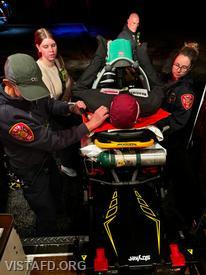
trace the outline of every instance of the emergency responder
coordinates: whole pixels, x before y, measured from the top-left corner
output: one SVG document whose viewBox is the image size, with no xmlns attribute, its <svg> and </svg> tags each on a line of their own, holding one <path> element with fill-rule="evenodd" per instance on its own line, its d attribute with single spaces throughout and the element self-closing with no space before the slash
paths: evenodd
<svg viewBox="0 0 206 275">
<path fill-rule="evenodd" d="M 178 51 L 172 59 L 167 74 L 166 71 L 162 77 L 163 86 L 166 91 L 165 98 L 163 101 L 162 108 L 171 113 L 171 116 L 158 122 L 157 125 L 165 134 L 169 135 L 180 130 L 184 128 L 189 120 L 192 110 L 195 96 L 193 84 L 193 80 L 190 73 L 196 61 L 199 54 L 198 43 L 194 42 L 188 42 Z"/>
<path fill-rule="evenodd" d="M 139 24 L 140 26 L 140 19 L 139 15 L 135 12 L 133 12 L 129 14 L 127 21 L 122 30 L 118 35 L 117 38 L 120 38 L 128 40 L 131 42 L 133 56 L 133 60 L 138 62 L 142 68 L 143 68 L 146 73 L 150 83 L 150 85 L 152 88 L 156 85 L 160 85 L 159 79 L 157 74 L 153 67 L 152 63 L 148 55 L 147 47 L 147 43 L 145 42 L 141 42 L 140 39 Z"/>
<path fill-rule="evenodd" d="M 131 41 L 132 50 L 133 52 L 133 56 L 134 60 L 138 60 L 137 51 L 137 47 L 141 45 L 140 40 L 140 33 L 138 30 L 138 29 L 140 22 L 140 18 L 138 14 L 136 13 L 131 13 L 128 18 L 127 21 L 127 22 L 124 26 L 121 32 L 119 33 L 118 38 L 121 38 L 126 39 Z"/>
<path fill-rule="evenodd" d="M 166 91 L 162 106 L 163 109 L 171 113 L 171 115 L 157 122 L 156 126 L 162 130 L 164 138 L 162 144 L 167 150 L 167 159 L 164 171 L 165 171 L 165 175 L 164 182 L 167 193 L 164 199 L 163 206 L 165 217 L 165 226 L 167 234 L 167 239 L 173 242 L 178 240 L 180 237 L 182 238 L 190 226 L 194 217 L 194 206 L 190 204 L 194 199 L 198 187 L 195 178 L 186 145 L 188 141 L 191 121 L 190 121 L 192 113 L 194 109 L 195 92 L 191 72 L 199 54 L 198 43 L 194 42 L 184 43 L 184 46 L 178 51 L 172 57 L 168 63 L 168 67 L 164 69 L 164 74 L 162 75 L 162 79 Z"/>
<path fill-rule="evenodd" d="M 49 92 L 42 80 L 42 74 L 36 62 L 31 56 L 20 53 L 8 56 L 4 68 L 5 77 L 3 80 L 3 87 L 0 92 L 0 131 L 1 139 L 5 152 L 8 156 L 12 171 L 20 178 L 24 185 L 23 188 L 24 195 L 30 206 L 37 216 L 37 234 L 42 236 L 56 234 L 56 211 L 54 201 L 50 187 L 53 179 L 52 174 L 54 166 L 51 155 L 56 150 L 62 149 L 78 141 L 84 136 L 97 127 L 108 117 L 108 109 L 102 106 L 98 109 L 87 123 L 83 123 L 76 127 L 64 130 L 52 131 L 49 126 L 50 114 L 56 114 L 66 116 L 71 112 L 80 114 L 80 108 L 86 109 L 84 102 L 79 101 L 74 104 L 69 104 L 65 102 L 54 100 L 49 97 Z"/>
</svg>

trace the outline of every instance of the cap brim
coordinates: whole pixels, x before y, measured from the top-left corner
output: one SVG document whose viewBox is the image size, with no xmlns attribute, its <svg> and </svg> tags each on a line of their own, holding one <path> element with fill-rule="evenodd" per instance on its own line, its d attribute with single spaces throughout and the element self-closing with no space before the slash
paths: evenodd
<svg viewBox="0 0 206 275">
<path fill-rule="evenodd" d="M 35 85 L 21 85 L 23 84 L 17 85 L 17 86 L 20 92 L 22 97 L 27 100 L 29 101 L 33 101 L 50 96 L 49 90 L 47 88 L 43 83 L 41 84 L 39 83 Z"/>
</svg>

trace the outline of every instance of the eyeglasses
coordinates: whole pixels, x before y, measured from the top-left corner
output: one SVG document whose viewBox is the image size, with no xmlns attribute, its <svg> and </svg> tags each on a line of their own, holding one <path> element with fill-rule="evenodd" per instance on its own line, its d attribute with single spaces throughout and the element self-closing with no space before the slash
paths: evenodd
<svg viewBox="0 0 206 275">
<path fill-rule="evenodd" d="M 181 67 L 179 63 L 176 63 L 172 65 L 174 66 L 179 70 L 182 72 L 187 72 L 185 71 L 189 70 L 190 66 L 182 65 Z"/>
</svg>

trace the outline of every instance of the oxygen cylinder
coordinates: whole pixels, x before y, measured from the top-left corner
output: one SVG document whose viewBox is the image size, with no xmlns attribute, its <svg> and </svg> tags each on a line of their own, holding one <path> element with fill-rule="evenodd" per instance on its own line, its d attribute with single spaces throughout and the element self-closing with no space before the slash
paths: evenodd
<svg viewBox="0 0 206 275">
<path fill-rule="evenodd" d="M 145 149 L 141 150 L 141 151 L 133 153 L 127 153 L 115 154 L 115 152 L 105 151 L 100 153 L 97 158 L 97 162 L 98 162 L 104 167 L 108 168 L 113 167 L 134 166 L 139 166 L 137 165 L 145 166 L 158 165 L 162 165 L 165 163 L 166 159 L 166 155 L 165 150 L 161 149 L 149 149 L 143 150 Z"/>
</svg>

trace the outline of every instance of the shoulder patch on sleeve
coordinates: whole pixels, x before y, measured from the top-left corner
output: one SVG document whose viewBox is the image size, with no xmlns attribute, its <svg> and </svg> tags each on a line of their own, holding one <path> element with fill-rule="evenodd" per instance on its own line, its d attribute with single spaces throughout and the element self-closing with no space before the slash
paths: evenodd
<svg viewBox="0 0 206 275">
<path fill-rule="evenodd" d="M 181 97 L 181 99 L 182 105 L 184 109 L 188 110 L 192 107 L 194 100 L 194 95 L 190 94 L 183 94 Z"/>
<path fill-rule="evenodd" d="M 9 134 L 16 139 L 22 141 L 28 142 L 32 142 L 34 140 L 34 136 L 33 132 L 29 126 L 24 123 L 20 122 L 12 126 L 9 131 Z"/>
</svg>

